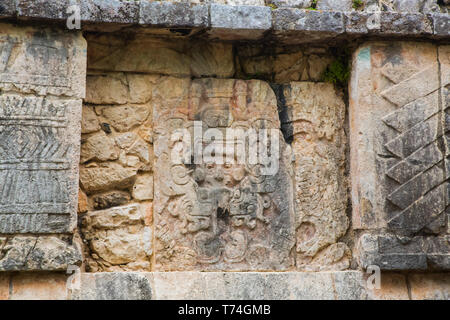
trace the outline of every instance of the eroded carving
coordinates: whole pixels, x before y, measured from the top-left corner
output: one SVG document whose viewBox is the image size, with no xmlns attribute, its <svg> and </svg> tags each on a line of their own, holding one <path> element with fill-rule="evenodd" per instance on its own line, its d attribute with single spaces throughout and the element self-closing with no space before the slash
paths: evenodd
<svg viewBox="0 0 450 320">
<path fill-rule="evenodd" d="M 244 162 L 239 162 L 235 151 L 242 145 L 249 150 L 249 139 L 230 140 L 225 131 L 229 128 L 253 129 L 256 133 L 263 129 L 276 129 L 277 137 L 282 139 L 277 118 L 276 99 L 269 86 L 262 82 L 206 79 L 194 81 L 188 85 L 189 90 L 175 102 L 170 102 L 170 96 L 154 101 L 155 145 L 155 186 L 156 266 L 158 270 L 281 270 L 294 266 L 291 251 L 295 243 L 291 177 L 288 173 L 287 149 L 282 142 L 275 150 L 266 143 L 265 147 L 280 154 L 279 169 L 274 175 L 263 175 L 261 164 L 251 164 L 247 157 Z M 202 137 L 208 136 L 208 129 L 214 128 L 222 132 L 223 139 L 212 140 L 209 145 L 192 137 L 187 144 L 177 132 L 180 128 L 192 133 L 200 121 Z M 224 159 L 224 163 L 197 161 L 194 157 L 198 143 L 203 143 L 203 154 L 210 152 Z M 192 159 L 184 159 L 184 163 L 174 163 L 174 156 L 184 154 L 187 148 L 192 148 Z"/>
</svg>

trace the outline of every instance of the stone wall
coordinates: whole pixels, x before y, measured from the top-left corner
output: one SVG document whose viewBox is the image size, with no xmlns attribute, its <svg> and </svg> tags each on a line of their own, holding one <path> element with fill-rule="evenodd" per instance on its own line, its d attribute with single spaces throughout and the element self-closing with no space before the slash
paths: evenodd
<svg viewBox="0 0 450 320">
<path fill-rule="evenodd" d="M 125 1 L 81 0 L 83 29 L 67 31 L 60 23 L 65 17 L 54 4 L 41 10 L 35 3 L 16 0 L 0 5 L 0 137 L 0 299 L 433 299 L 450 299 L 450 249 L 448 108 L 450 77 L 448 1 L 364 1 L 359 6 L 356 1 L 185 1 L 129 2 Z M 381 287 L 373 289 L 369 284 L 370 269 L 381 268 Z M 261 163 L 239 154 L 257 152 L 264 152 L 270 161 Z M 40 29 L 20 19 L 47 18 Z M 372 27 L 372 17 L 381 19 L 379 27 Z M 244 137 L 227 134 L 248 133 Z"/>
</svg>

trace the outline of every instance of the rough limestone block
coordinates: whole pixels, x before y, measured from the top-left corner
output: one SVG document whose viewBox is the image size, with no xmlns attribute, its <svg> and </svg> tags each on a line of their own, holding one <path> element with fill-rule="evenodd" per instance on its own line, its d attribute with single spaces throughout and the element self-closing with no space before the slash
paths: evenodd
<svg viewBox="0 0 450 320">
<path fill-rule="evenodd" d="M 426 15 L 415 13 L 405 13 L 383 12 L 380 16 L 380 32 L 385 36 L 396 36 L 409 35 L 407 36 L 429 35 L 433 33 L 432 24 L 430 20 Z"/>
<path fill-rule="evenodd" d="M 82 23 L 88 22 L 97 23 L 104 23 L 131 24 L 135 24 L 139 23 L 139 2 L 135 1 L 105 0 L 84 0 L 80 2 L 80 11 Z"/>
<path fill-rule="evenodd" d="M 7 17 L 9 16 L 13 16 L 15 13 L 15 0 L 4 0 L 0 5 L 0 18 L 3 16 Z"/>
<path fill-rule="evenodd" d="M 84 95 L 86 62 L 86 43 L 80 34 L 59 32 L 52 30 L 15 27 L 3 24 L 0 28 L 0 87 L 2 91 L 0 95 L 0 180 L 2 184 L 0 191 L 0 233 L 64 233 L 71 232 L 76 222 L 78 183 L 78 168 L 80 141 L 81 99 Z"/>
<path fill-rule="evenodd" d="M 409 277 L 411 288 L 411 300 L 450 300 L 450 273 L 437 273 L 435 274 L 414 274 Z"/>
<path fill-rule="evenodd" d="M 61 0 L 57 1 L 37 0 L 30 1 L 28 0 L 16 0 L 16 4 L 17 16 L 20 18 L 36 18 L 56 20 L 65 20 L 69 16 L 66 12 L 67 8 L 73 5 L 78 5 L 78 0 Z"/>
<path fill-rule="evenodd" d="M 80 265 L 82 257 L 78 247 L 62 237 L 50 236 L 15 236 L 7 238 L 0 238 L 1 253 L 0 264 L 0 271 L 39 271 L 43 270 L 54 271 L 65 271 L 69 266 Z"/>
<path fill-rule="evenodd" d="M 248 40 L 261 38 L 272 26 L 272 21 L 271 10 L 269 7 L 259 6 L 229 6 L 217 4 L 211 4 L 210 8 L 211 24 L 211 31 L 209 31 L 210 37 L 217 38 L 224 40 L 235 40 L 244 39 Z"/>
<path fill-rule="evenodd" d="M 314 258 L 320 250 L 334 243 L 346 233 L 349 224 L 346 213 L 347 203 L 347 182 L 345 176 L 345 157 L 346 137 L 344 132 L 345 106 L 341 95 L 339 95 L 331 84 L 306 82 L 291 82 L 283 87 L 282 96 L 285 104 L 282 114 L 282 127 L 285 133 L 293 136 L 287 138 L 293 140 L 291 145 L 295 156 L 294 168 L 295 180 L 295 195 L 297 219 L 297 245 L 296 249 L 298 253 L 297 266 L 303 268 L 312 264 L 317 264 Z M 324 267 L 337 262 L 327 259 L 326 254 L 322 258 L 316 257 Z M 341 256 L 332 258 L 339 260 L 349 258 L 343 256 L 346 250 L 342 250 Z"/>
<path fill-rule="evenodd" d="M 83 238 L 87 240 L 91 253 L 97 255 L 99 266 L 94 266 L 91 262 L 91 271 L 132 270 L 137 268 L 141 270 L 150 270 L 150 257 L 152 253 L 152 232 L 150 227 L 145 225 L 146 215 L 146 205 L 142 204 L 131 204 L 124 206 L 111 208 L 104 210 L 94 211 L 90 211 L 83 217 L 81 230 Z"/>
<path fill-rule="evenodd" d="M 272 4 L 276 6 L 278 8 L 288 7 L 289 8 L 306 8 L 311 7 L 312 3 L 312 0 L 268 0 L 268 4 Z"/>
<path fill-rule="evenodd" d="M 129 272 L 125 273 L 82 273 L 80 281 L 73 286 L 69 291 L 69 297 L 73 300 L 149 300 L 153 298 L 153 292 L 151 280 L 151 275 L 147 273 L 138 273 Z"/>
<path fill-rule="evenodd" d="M 171 28 L 171 27 L 182 28 L 205 28 L 209 26 L 209 11 L 207 5 L 197 5 L 193 6 L 188 3 L 182 3 L 162 2 L 158 1 L 154 2 L 142 1 L 140 4 L 140 10 L 139 23 L 142 25 L 147 25 Z"/>
<path fill-rule="evenodd" d="M 450 15 L 448 14 L 433 13 L 430 16 L 433 22 L 434 28 L 434 34 L 439 37 L 448 37 L 450 34 Z"/>
<path fill-rule="evenodd" d="M 155 187 L 154 204 L 156 271 L 205 270 L 285 270 L 294 267 L 292 251 L 295 241 L 295 218 L 293 208 L 293 185 L 289 175 L 292 157 L 281 136 L 275 95 L 267 83 L 259 81 L 208 79 L 191 80 L 170 78 L 158 84 L 153 94 L 154 151 L 155 155 L 154 170 Z M 225 161 L 228 147 L 243 146 L 249 156 L 248 146 L 243 139 L 234 140 L 226 136 L 226 131 L 233 128 L 247 132 L 249 128 L 264 134 L 263 128 L 272 129 L 265 132 L 275 139 L 270 149 L 275 158 L 279 157 L 278 171 L 263 173 L 265 166 L 261 163 L 251 162 L 247 156 L 241 161 Z M 208 133 L 207 129 L 215 129 L 223 133 L 212 146 L 217 145 L 217 156 L 222 158 L 223 164 L 198 157 L 193 164 L 178 161 L 176 152 L 182 152 L 186 142 L 179 141 L 182 129 L 186 129 L 194 140 L 194 120 L 202 123 L 203 132 Z M 208 136 L 204 135 L 203 142 L 211 147 Z M 197 146 L 201 141 L 197 135 L 194 142 Z M 206 148 L 201 155 L 208 154 Z"/>
<path fill-rule="evenodd" d="M 358 49 L 354 56 L 352 77 L 350 85 L 350 125 L 353 225 L 355 229 L 372 230 L 382 230 L 383 234 L 364 235 L 360 240 L 360 262 L 364 268 L 373 263 L 388 270 L 421 269 L 450 269 L 450 246 L 448 238 L 448 216 L 445 210 L 449 203 L 448 188 L 448 169 L 446 156 L 448 148 L 448 140 L 443 137 L 447 129 L 440 123 L 447 118 L 448 101 L 440 98 L 441 92 L 445 98 L 450 77 L 450 64 L 448 60 L 448 46 L 439 47 L 439 65 L 436 45 L 408 42 L 397 43 L 369 43 Z"/>
<path fill-rule="evenodd" d="M 69 291 L 69 299 L 97 299 L 128 300 L 132 299 L 145 300 L 207 300 L 311 300 L 361 300 L 370 299 L 364 277 L 364 273 L 356 271 L 349 271 L 345 272 L 318 272 L 314 273 L 300 272 L 229 272 L 147 272 L 137 273 L 133 272 L 125 273 L 82 273 L 79 284 Z"/>
<path fill-rule="evenodd" d="M 345 31 L 344 14 L 340 12 L 306 10 L 286 8 L 272 10 L 273 22 L 274 36 L 281 41 L 287 43 L 304 43 L 325 40 L 334 38 L 341 34 Z"/>
<path fill-rule="evenodd" d="M 320 10 L 345 11 L 351 11 L 353 2 L 352 0 L 319 0 L 317 4 L 317 9 Z"/>
</svg>

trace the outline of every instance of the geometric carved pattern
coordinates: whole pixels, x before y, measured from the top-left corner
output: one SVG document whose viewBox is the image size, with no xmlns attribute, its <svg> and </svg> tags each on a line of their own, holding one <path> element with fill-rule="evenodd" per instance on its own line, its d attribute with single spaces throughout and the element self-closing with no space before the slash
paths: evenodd
<svg viewBox="0 0 450 320">
<path fill-rule="evenodd" d="M 366 230 L 359 238 L 357 247 L 360 266 L 364 268 L 374 264 L 385 270 L 450 270 L 450 189 L 449 142 L 448 138 L 449 110 L 448 88 L 450 84 L 450 46 L 401 41 L 396 43 L 370 42 L 356 51 L 351 84 L 352 98 L 350 104 L 353 218 L 355 228 Z"/>
<path fill-rule="evenodd" d="M 71 200 L 68 194 L 68 179 L 70 175 L 70 163 L 67 157 L 72 147 L 65 138 L 68 129 L 66 111 L 70 103 L 63 100 L 53 100 L 42 97 L 24 96 L 13 94 L 5 94 L 0 97 L 0 179 L 1 183 L 0 188 L 0 233 L 29 232 L 44 232 L 60 230 L 68 220 L 71 210 Z M 47 221 L 51 226 L 42 225 L 42 221 Z M 53 215 L 63 215 L 58 218 Z"/>
<path fill-rule="evenodd" d="M 445 226 L 446 221 L 445 210 L 448 203 L 448 184 L 445 173 L 443 141 L 443 129 L 441 125 L 442 113 L 439 106 L 439 81 L 432 81 L 435 86 L 429 86 L 424 90 L 415 90 L 405 95 L 404 88 L 426 74 L 438 74 L 438 69 L 436 64 L 424 71 L 420 71 L 384 90 L 381 95 L 388 100 L 397 104 L 397 109 L 382 119 L 385 125 L 395 130 L 397 134 L 384 144 L 386 150 L 392 154 L 396 161 L 391 162 L 385 174 L 394 181 L 388 188 L 387 200 L 393 205 L 388 212 L 387 228 L 411 235 L 427 227 L 428 230 L 434 229 L 438 226 Z M 390 79 L 389 72 L 396 72 L 389 68 L 383 74 Z"/>
<path fill-rule="evenodd" d="M 86 62 L 85 42 L 79 33 L 69 34 L 55 30 L 16 26 L 1 24 L 0 29 L 0 233 L 67 233 L 72 231 L 75 222 L 78 187 L 78 172 L 80 133 L 81 99 L 84 94 Z"/>
</svg>

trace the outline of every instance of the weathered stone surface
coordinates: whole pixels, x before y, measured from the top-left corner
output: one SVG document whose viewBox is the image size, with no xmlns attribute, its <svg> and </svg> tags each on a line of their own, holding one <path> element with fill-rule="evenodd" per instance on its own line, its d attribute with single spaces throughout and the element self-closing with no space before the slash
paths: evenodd
<svg viewBox="0 0 450 320">
<path fill-rule="evenodd" d="M 315 264 L 311 259 L 323 248 L 334 243 L 346 233 L 349 223 L 346 215 L 347 199 L 347 182 L 344 175 L 345 169 L 345 135 L 344 131 L 345 105 L 342 99 L 331 84 L 304 82 L 291 82 L 283 88 L 282 96 L 285 104 L 282 111 L 282 124 L 285 134 L 291 135 L 287 139 L 293 139 L 292 147 L 295 158 L 295 178 L 297 222 L 297 264 L 305 268 L 308 263 Z M 334 259 L 340 260 L 348 248 L 343 250 L 339 258 L 335 255 Z M 329 255 L 323 252 L 324 257 Z M 325 257 L 316 259 L 323 260 Z"/>
<path fill-rule="evenodd" d="M 156 270 L 285 270 L 293 267 L 293 257 L 290 253 L 295 241 L 294 228 L 295 228 L 291 179 L 289 172 L 291 157 L 290 152 L 282 140 L 277 113 L 276 98 L 268 84 L 261 81 L 202 79 L 192 81 L 172 78 L 160 83 L 153 93 L 154 116 L 155 188 L 154 202 L 156 234 Z M 180 138 L 188 136 L 180 130 L 186 128 L 192 137 L 194 120 L 201 121 L 204 132 L 211 128 L 225 134 L 228 128 L 241 128 L 245 133 L 247 129 L 274 129 L 269 133 L 280 141 L 277 147 L 274 141 L 271 153 L 279 157 L 279 169 L 276 173 L 263 175 L 262 171 L 266 167 L 259 163 L 250 164 L 246 157 L 243 162 L 231 160 L 223 164 L 224 150 L 216 149 L 218 161 L 199 158 L 196 165 L 177 164 L 176 152 L 183 152 L 184 145 Z M 219 145 L 248 147 L 243 140 L 231 140 L 222 135 L 216 137 Z M 180 93 L 167 88 L 181 88 Z"/>
<path fill-rule="evenodd" d="M 74 0 L 69 0 L 53 1 L 49 2 L 44 0 L 35 0 L 31 1 L 23 0 L 16 0 L 16 5 L 17 15 L 22 18 L 41 18 L 59 20 L 67 19 L 68 15 L 65 10 L 70 6 L 78 3 Z"/>
<path fill-rule="evenodd" d="M 175 41 L 153 38 L 143 35 L 136 35 L 133 40 L 124 39 L 124 37 L 99 35 L 89 35 L 87 38 L 90 43 L 88 50 L 89 68 L 95 70 L 103 70 L 161 74 L 177 76 L 188 76 L 193 75 L 197 77 L 206 76 L 229 77 L 234 74 L 234 69 L 232 51 L 232 45 L 223 43 L 204 43 L 196 41 L 189 41 L 183 40 Z"/>
<path fill-rule="evenodd" d="M 237 55 L 240 68 L 237 73 L 242 72 L 244 77 L 271 79 L 276 83 L 288 83 L 292 81 L 322 81 L 323 74 L 327 67 L 332 61 L 331 53 L 325 48 L 320 47 L 307 49 L 297 47 L 285 50 L 278 48 L 276 54 L 272 51 L 268 52 L 268 48 L 263 45 L 252 45 L 245 44 L 237 46 Z"/>
<path fill-rule="evenodd" d="M 134 183 L 132 194 L 134 199 L 139 200 L 152 200 L 153 198 L 153 176 L 149 174 L 144 174 L 146 175 L 140 175 L 136 180 L 135 185 Z"/>
<path fill-rule="evenodd" d="M 106 209 L 124 204 L 131 200 L 131 197 L 128 192 L 122 191 L 111 191 L 101 194 L 97 194 L 92 197 L 93 201 L 93 205 L 96 210 Z"/>
<path fill-rule="evenodd" d="M 126 78 L 123 74 L 119 73 L 120 74 L 96 75 L 87 75 L 86 94 L 85 103 L 100 104 L 124 104 L 128 102 L 129 98 L 128 86 Z"/>
<path fill-rule="evenodd" d="M 6 234 L 17 233 L 70 233 L 74 227 L 77 208 L 78 182 L 78 166 L 80 137 L 81 99 L 84 95 L 86 59 L 85 51 L 86 43 L 80 34 L 76 33 L 69 34 L 47 29 L 37 29 L 7 25 L 0 25 L 0 49 L 3 57 L 0 64 L 0 178 L 2 182 L 0 190 L 0 233 Z M 66 95 L 60 97 L 54 95 Z"/>
<path fill-rule="evenodd" d="M 113 188 L 126 188 L 133 185 L 136 175 L 136 170 L 131 168 L 125 168 L 116 163 L 107 163 L 94 167 L 84 167 L 80 168 L 80 183 L 84 190 L 89 194 L 98 191 L 102 191 Z"/>
<path fill-rule="evenodd" d="M 114 160 L 118 159 L 119 155 L 119 148 L 115 144 L 114 140 L 108 136 L 102 131 L 93 135 L 86 139 L 86 141 L 82 143 L 81 148 L 81 163 L 83 163 L 92 160 L 101 161 Z"/>
<path fill-rule="evenodd" d="M 224 40 L 255 39 L 261 38 L 265 32 L 271 28 L 272 24 L 271 10 L 269 7 L 259 6 L 229 6 L 217 4 L 211 4 L 210 8 L 211 24 L 211 31 L 208 33 L 213 37 L 217 37 Z"/>
<path fill-rule="evenodd" d="M 353 2 L 352 0 L 319 0 L 317 4 L 317 9 L 320 10 L 341 11 L 351 11 Z"/>
<path fill-rule="evenodd" d="M 268 4 L 272 4 L 276 6 L 278 8 L 288 7 L 295 8 L 306 8 L 311 7 L 312 3 L 312 0 L 267 0 Z"/>
<path fill-rule="evenodd" d="M 194 272 L 108 273 L 82 273 L 80 289 L 72 292 L 71 299 L 115 299 L 126 300 L 130 299 L 149 300 L 182 300 L 186 299 L 195 300 L 215 299 L 226 300 L 320 300 L 356 300 L 369 299 L 368 291 L 365 287 L 363 273 L 355 271 L 330 273 L 326 272 L 310 273 L 282 272 L 247 273 L 235 272 L 231 273 L 211 272 Z"/>
<path fill-rule="evenodd" d="M 128 272 L 126 273 L 97 273 L 95 274 L 83 273 L 81 277 L 80 289 L 75 289 L 70 292 L 70 298 L 73 300 L 149 300 L 153 298 L 153 289 L 147 273 L 138 273 Z"/>
<path fill-rule="evenodd" d="M 396 35 L 405 35 L 414 36 L 428 34 L 432 34 L 433 32 L 432 24 L 429 18 L 425 15 L 409 13 L 404 14 L 402 13 L 393 13 L 387 12 L 380 15 L 380 30 L 377 32 L 387 36 L 391 35 L 395 36 Z"/>
<path fill-rule="evenodd" d="M 306 10 L 286 8 L 273 10 L 273 22 L 274 36 L 276 38 L 284 43 L 299 43 L 312 42 L 320 40 L 328 40 L 336 37 L 345 31 L 344 14 L 340 12 L 322 11 Z"/>
<path fill-rule="evenodd" d="M 433 45 L 402 42 L 394 44 L 374 43 L 366 44 L 355 53 L 351 87 L 350 108 L 352 189 L 353 211 L 353 224 L 356 229 L 383 229 L 391 234 L 384 235 L 366 235 L 361 238 L 362 247 L 360 254 L 363 265 L 376 264 L 385 269 L 448 269 L 450 246 L 446 235 L 448 219 L 445 210 L 448 204 L 448 193 L 447 170 L 444 164 L 445 141 L 441 138 L 444 132 L 440 124 L 444 109 L 439 98 L 440 83 L 445 84 L 449 73 L 447 68 L 438 68 L 437 48 Z"/>
<path fill-rule="evenodd" d="M 118 106 L 107 106 L 95 107 L 98 114 L 103 117 L 105 121 L 109 124 L 115 129 L 120 132 L 128 131 L 133 128 L 145 122 L 148 117 L 151 113 L 151 109 L 149 105 L 122 105 Z"/>
<path fill-rule="evenodd" d="M 83 134 L 92 133 L 100 130 L 101 128 L 98 120 L 94 110 L 92 107 L 87 106 L 83 106 L 82 111 L 81 133 Z"/>
<path fill-rule="evenodd" d="M 188 28 L 205 28 L 209 26 L 209 9 L 207 5 L 197 5 L 193 6 L 188 3 L 174 3 L 157 1 L 155 2 L 142 1 L 140 5 L 140 10 L 139 23 L 142 25 L 147 25 L 167 27 Z"/>
<path fill-rule="evenodd" d="M 139 19 L 140 3 L 136 1 L 105 0 L 104 0 L 85 0 L 80 2 L 80 13 L 83 23 L 87 23 L 92 22 L 96 23 L 101 22 L 121 24 L 135 24 L 139 23 Z"/>
<path fill-rule="evenodd" d="M 82 226 L 82 234 L 84 239 L 88 241 L 91 254 L 94 259 L 89 258 L 88 264 L 91 271 L 147 270 L 150 270 L 150 257 L 152 253 L 152 233 L 151 228 L 145 225 L 146 217 L 146 212 L 145 205 L 132 204 L 126 206 L 97 211 L 90 211 L 83 217 Z"/>
<path fill-rule="evenodd" d="M 6 238 L 0 238 L 0 271 L 30 271 L 47 270 L 51 271 L 66 270 L 69 265 L 80 265 L 82 257 L 77 246 L 59 238 L 50 236 L 13 236 Z"/>
<path fill-rule="evenodd" d="M 408 286 L 407 284 L 405 275 L 396 273 L 387 273 L 380 273 L 380 288 L 375 288 L 376 282 L 371 284 L 375 287 L 372 289 L 368 289 L 368 295 L 370 299 L 375 300 L 409 300 Z"/>
<path fill-rule="evenodd" d="M 0 89 L 5 91 L 12 90 L 19 90 L 24 93 L 35 93 L 39 95 L 51 94 L 56 95 L 65 95 L 75 98 L 83 98 L 85 93 L 86 73 L 86 42 L 80 33 L 68 33 L 51 29 L 41 29 L 37 30 L 31 27 L 18 27 L 8 24 L 0 24 L 0 47 L 4 57 L 0 66 Z"/>
<path fill-rule="evenodd" d="M 11 293 L 10 300 L 67 300 L 67 292 L 66 285 L 67 275 L 59 273 L 20 273 L 11 276 Z"/>
<path fill-rule="evenodd" d="M 413 274 L 409 276 L 409 278 L 411 289 L 411 300 L 450 300 L 450 276 L 448 273 L 438 274 Z"/>
<path fill-rule="evenodd" d="M 78 208 L 77 213 L 83 213 L 87 212 L 89 207 L 87 195 L 80 189 L 79 188 L 78 199 Z"/>
<path fill-rule="evenodd" d="M 0 274 L 0 300 L 8 300 L 10 295 L 9 296 L 10 282 L 11 282 L 10 275 L 8 274 Z"/>
<path fill-rule="evenodd" d="M 439 37 L 448 37 L 450 34 L 450 18 L 449 14 L 444 14 L 434 13 L 430 15 L 430 16 L 433 22 L 434 28 L 434 34 Z"/>
<path fill-rule="evenodd" d="M 6 17 L 10 16 L 14 16 L 16 11 L 15 6 L 15 0 L 4 0 L 0 5 L 0 19 L 2 16 L 6 16 Z"/>
</svg>

